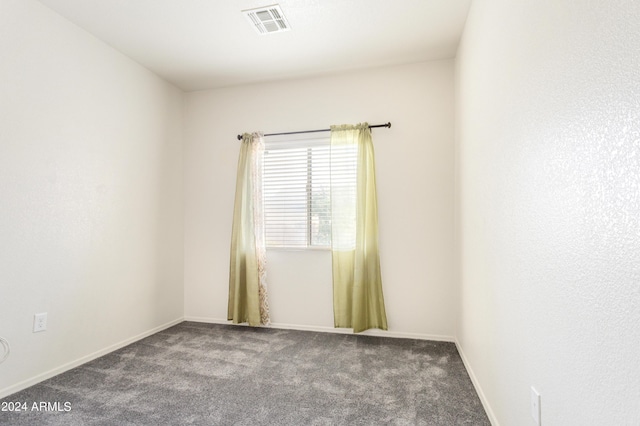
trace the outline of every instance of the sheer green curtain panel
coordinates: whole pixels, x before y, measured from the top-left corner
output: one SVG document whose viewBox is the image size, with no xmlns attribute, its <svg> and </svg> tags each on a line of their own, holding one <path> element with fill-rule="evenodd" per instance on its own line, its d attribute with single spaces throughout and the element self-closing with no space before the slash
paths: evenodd
<svg viewBox="0 0 640 426">
<path fill-rule="evenodd" d="M 235 323 L 247 323 L 252 326 L 265 325 L 270 323 L 266 278 L 266 254 L 264 236 L 264 220 L 262 196 L 262 185 L 264 141 L 262 133 L 244 133 L 238 163 L 231 244 L 228 313 L 228 319 Z"/>
<path fill-rule="evenodd" d="M 388 330 L 383 296 L 378 243 L 378 223 L 374 152 L 371 133 L 367 122 L 356 125 L 331 126 L 331 192 L 332 254 L 334 305 L 334 319 L 335 327 L 353 328 L 354 333 L 373 328 Z M 353 161 L 354 155 L 358 161 Z M 333 178 L 339 175 L 340 179 Z"/>
</svg>

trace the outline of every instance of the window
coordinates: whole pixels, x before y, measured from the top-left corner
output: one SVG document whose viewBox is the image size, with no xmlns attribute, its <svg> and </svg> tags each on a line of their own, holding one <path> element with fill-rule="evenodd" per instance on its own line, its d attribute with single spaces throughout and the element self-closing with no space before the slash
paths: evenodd
<svg viewBox="0 0 640 426">
<path fill-rule="evenodd" d="M 265 144 L 263 186 L 263 197 L 265 221 L 266 247 L 311 248 L 326 248 L 331 246 L 331 171 L 330 166 L 331 154 L 328 134 L 322 137 L 314 136 L 295 135 L 295 139 L 277 139 L 267 138 Z M 333 168 L 334 185 L 338 182 L 351 181 L 355 184 L 356 156 L 354 151 L 347 155 L 342 155 L 348 167 Z M 336 150 L 334 150 L 334 162 L 336 158 Z"/>
<path fill-rule="evenodd" d="M 329 247 L 331 240 L 330 207 L 330 155 L 328 138 L 319 139 L 266 141 L 264 159 L 263 196 L 267 247 Z"/>
</svg>

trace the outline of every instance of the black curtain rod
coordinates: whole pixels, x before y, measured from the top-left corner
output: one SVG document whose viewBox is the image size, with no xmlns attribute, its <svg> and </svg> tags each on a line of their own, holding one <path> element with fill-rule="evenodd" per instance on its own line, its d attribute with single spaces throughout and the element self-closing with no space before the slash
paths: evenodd
<svg viewBox="0 0 640 426">
<path fill-rule="evenodd" d="M 331 129 L 321 129 L 317 130 L 313 130 L 299 131 L 290 132 L 274 133 L 266 134 L 263 136 L 272 136 L 283 135 L 300 134 L 309 133 L 326 132 L 331 131 Z M 379 128 L 384 127 L 389 128 L 391 127 L 391 123 L 389 121 L 388 123 L 375 125 L 369 125 L 369 128 Z M 242 135 L 237 135 L 237 140 L 242 140 Z"/>
</svg>

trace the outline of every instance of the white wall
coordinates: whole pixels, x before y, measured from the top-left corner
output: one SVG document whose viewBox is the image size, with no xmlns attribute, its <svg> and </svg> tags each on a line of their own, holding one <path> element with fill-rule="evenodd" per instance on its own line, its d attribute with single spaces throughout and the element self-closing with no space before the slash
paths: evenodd
<svg viewBox="0 0 640 426">
<path fill-rule="evenodd" d="M 0 13 L 0 335 L 11 342 L 11 355 L 0 367 L 0 397 L 90 355 L 183 317 L 182 144 L 182 93 L 143 68 L 32 0 L 1 0 Z M 48 311 L 48 331 L 32 334 L 33 314 Z"/>
<path fill-rule="evenodd" d="M 458 145 L 461 305 L 457 339 L 498 423 L 505 425 L 534 425 L 529 413 L 529 389 L 532 384 L 542 394 L 542 425 L 640 425 L 640 121 L 640 2 L 629 0 L 601 2 L 541 0 L 480 0 L 473 2 L 457 61 L 457 127 Z"/>
<path fill-rule="evenodd" d="M 320 78 L 297 80 L 188 93 L 186 104 L 185 179 L 185 314 L 188 319 L 226 320 L 230 237 L 236 169 L 239 147 L 236 134 L 246 131 L 274 132 L 324 128 L 331 124 L 367 122 L 374 124 L 392 121 L 392 128 L 373 130 L 376 151 L 382 275 L 390 332 L 449 338 L 453 337 L 456 304 L 453 279 L 453 60 L 378 69 Z M 333 326 L 330 252 L 290 252 L 269 250 L 267 257 L 272 321 L 277 324 L 319 328 Z"/>
</svg>

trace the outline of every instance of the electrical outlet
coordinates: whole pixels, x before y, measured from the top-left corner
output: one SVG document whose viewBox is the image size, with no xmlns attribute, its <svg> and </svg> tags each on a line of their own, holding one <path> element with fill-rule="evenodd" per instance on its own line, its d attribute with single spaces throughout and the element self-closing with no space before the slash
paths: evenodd
<svg viewBox="0 0 640 426">
<path fill-rule="evenodd" d="M 35 314 L 34 317 L 34 321 L 33 332 L 38 332 L 45 331 L 47 327 L 47 313 L 46 312 L 44 313 Z"/>
<path fill-rule="evenodd" d="M 537 426 L 541 426 L 541 399 L 540 395 L 532 385 L 531 390 L 530 398 L 531 410 L 531 416 L 535 421 Z"/>
</svg>

